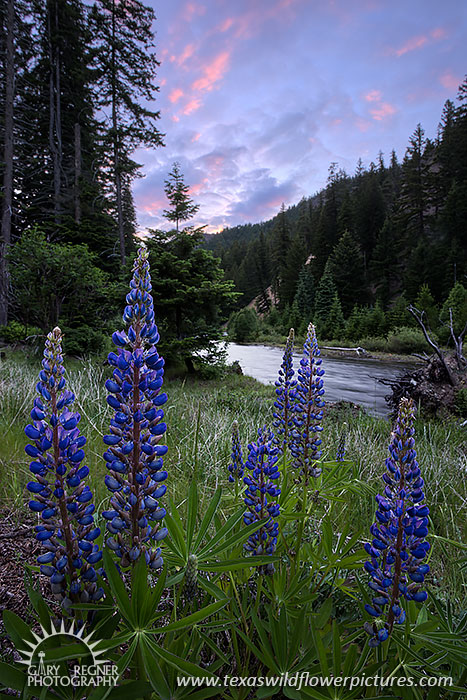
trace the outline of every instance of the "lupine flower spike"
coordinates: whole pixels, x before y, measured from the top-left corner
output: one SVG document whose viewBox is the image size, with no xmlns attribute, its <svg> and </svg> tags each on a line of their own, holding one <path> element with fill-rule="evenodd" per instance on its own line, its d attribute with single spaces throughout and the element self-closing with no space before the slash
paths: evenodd
<svg viewBox="0 0 467 700">
<path fill-rule="evenodd" d="M 36 537 L 46 551 L 38 557 L 41 573 L 49 577 L 53 594 L 61 601 L 64 608 L 71 608 L 74 604 L 97 600 L 103 596 L 103 590 L 97 587 L 97 573 L 94 566 L 102 559 L 102 553 L 94 542 L 101 532 L 94 524 L 94 513 L 93 496 L 85 481 L 90 469 L 82 464 L 85 454 L 83 448 L 87 440 L 79 431 L 80 414 L 70 410 L 75 395 L 66 388 L 61 344 L 62 334 L 58 326 L 47 337 L 39 380 L 36 386 L 37 394 L 31 414 L 32 422 L 24 430 L 31 443 L 24 449 L 33 460 L 29 467 L 35 479 L 27 484 L 27 489 L 34 496 L 29 502 L 30 509 L 40 515 L 41 523 L 35 527 Z"/>
<path fill-rule="evenodd" d="M 420 588 L 430 567 L 424 562 L 431 545 L 426 541 L 429 510 L 422 502 L 424 498 L 423 485 L 414 447 L 414 420 L 415 408 L 412 399 L 403 398 L 400 403 L 397 419 L 389 448 L 390 455 L 385 461 L 387 472 L 382 476 L 385 483 L 384 495 L 376 495 L 377 507 L 375 522 L 370 529 L 373 538 L 372 543 L 365 544 L 365 548 L 371 559 L 365 563 L 365 568 L 372 578 L 369 585 L 374 595 L 371 605 L 365 605 L 366 610 L 372 617 L 385 617 L 384 626 L 378 629 L 376 623 L 366 623 L 365 628 L 371 637 L 369 645 L 375 647 L 388 638 L 395 624 L 403 624 L 406 615 L 400 603 L 400 597 L 418 602 L 426 601 L 427 593 Z"/>
<path fill-rule="evenodd" d="M 231 463 L 228 468 L 230 473 L 229 476 L 229 482 L 234 483 L 243 477 L 244 469 L 243 458 L 239 432 L 238 422 L 234 420 L 232 428 L 232 442 Z"/>
<path fill-rule="evenodd" d="M 293 363 L 294 335 L 294 329 L 291 328 L 288 336 L 278 379 L 275 383 L 276 388 L 275 392 L 277 397 L 274 404 L 275 410 L 273 414 L 273 425 L 276 430 L 276 442 L 281 453 L 285 450 L 289 442 L 290 435 L 294 425 L 293 420 L 293 402 L 295 394 L 295 387 L 297 382 L 293 378 L 294 374 Z"/>
<path fill-rule="evenodd" d="M 108 447 L 104 455 L 109 470 L 104 482 L 112 494 L 109 509 L 102 514 L 107 520 L 107 529 L 110 535 L 105 544 L 119 556 L 122 567 L 127 567 L 143 555 L 151 569 L 161 568 L 163 562 L 158 544 L 167 534 L 167 529 L 160 524 L 166 513 L 158 501 L 165 494 L 167 473 L 163 468 L 163 458 L 168 448 L 160 444 L 167 427 L 163 421 L 164 413 L 161 407 L 167 400 L 166 393 L 161 393 L 164 361 L 155 348 L 160 336 L 155 323 L 147 249 L 140 248 L 133 269 L 133 274 L 123 319 L 127 326 L 126 332 L 114 332 L 112 339 L 118 350 L 108 355 L 109 363 L 114 367 L 113 378 L 106 381 L 106 387 L 110 393 L 106 401 L 116 412 L 110 424 L 110 433 L 103 438 Z"/>
<path fill-rule="evenodd" d="M 310 477 L 316 477 L 320 475 L 321 469 L 316 463 L 322 454 L 319 448 L 322 441 L 319 436 L 322 429 L 321 422 L 325 403 L 322 397 L 324 393 L 323 380 L 324 371 L 321 367 L 320 351 L 318 347 L 314 325 L 310 324 L 308 330 L 298 373 L 297 387 L 295 393 L 294 416 L 294 427 L 291 434 L 290 449 L 294 459 L 293 466 L 298 469 L 302 480 L 307 484 Z"/>
<path fill-rule="evenodd" d="M 336 461 L 340 462 L 345 460 L 346 447 L 347 429 L 347 424 L 343 423 L 336 454 Z"/>
<path fill-rule="evenodd" d="M 249 455 L 244 467 L 250 472 L 244 478 L 244 482 L 247 486 L 244 502 L 247 507 L 244 517 L 244 523 L 248 525 L 256 521 L 267 518 L 265 525 L 251 535 L 244 546 L 247 551 L 254 555 L 272 555 L 276 547 L 278 532 L 278 523 L 274 520 L 279 514 L 279 504 L 273 500 L 280 494 L 280 489 L 275 484 L 280 475 L 277 464 L 278 456 L 278 448 L 274 444 L 274 434 L 264 428 L 258 431 L 258 440 L 248 445 Z M 274 573 L 274 566 L 271 562 L 265 568 L 265 573 Z"/>
</svg>

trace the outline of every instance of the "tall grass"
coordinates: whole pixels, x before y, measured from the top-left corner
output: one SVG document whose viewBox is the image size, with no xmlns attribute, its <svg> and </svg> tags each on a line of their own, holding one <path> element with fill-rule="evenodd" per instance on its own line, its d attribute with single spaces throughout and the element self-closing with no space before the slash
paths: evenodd
<svg viewBox="0 0 467 700">
<path fill-rule="evenodd" d="M 243 376 L 227 375 L 221 380 L 199 381 L 190 378 L 165 382 L 169 400 L 165 407 L 169 452 L 164 462 L 169 472 L 169 494 L 177 504 L 183 504 L 190 481 L 196 479 L 200 486 L 200 496 L 206 505 L 218 484 L 224 487 L 226 508 L 229 503 L 228 467 L 232 422 L 238 419 L 243 448 L 255 437 L 258 427 L 271 423 L 274 389 Z M 426 501 L 430 506 L 432 523 L 430 529 L 437 537 L 433 563 L 435 581 L 446 594 L 460 598 L 465 581 L 461 569 L 454 561 L 460 552 L 445 540 L 465 541 L 465 525 L 467 521 L 467 454 L 464 430 L 455 423 L 417 420 L 416 446 L 426 487 Z M 25 486 L 29 479 L 28 460 L 23 450 L 27 441 L 23 430 L 29 419 L 37 378 L 39 362 L 11 356 L 0 365 L 0 505 L 16 513 L 19 521 L 27 511 L 22 506 L 26 499 Z M 111 371 L 105 365 L 88 361 L 68 363 L 67 378 L 68 386 L 76 395 L 75 409 L 83 416 L 79 427 L 88 440 L 86 454 L 91 473 L 90 481 L 98 511 L 107 505 L 108 493 L 104 485 L 103 436 L 107 431 L 112 412 L 107 405 L 104 381 Z M 323 422 L 323 459 L 334 460 L 344 421 L 347 425 L 347 458 L 355 463 L 355 475 L 367 483 L 375 493 L 383 487 L 381 479 L 391 430 L 390 422 L 347 409 L 331 409 Z M 373 496 L 363 493 L 356 498 L 354 493 L 342 508 L 340 517 L 358 531 L 372 522 L 375 507 Z"/>
</svg>

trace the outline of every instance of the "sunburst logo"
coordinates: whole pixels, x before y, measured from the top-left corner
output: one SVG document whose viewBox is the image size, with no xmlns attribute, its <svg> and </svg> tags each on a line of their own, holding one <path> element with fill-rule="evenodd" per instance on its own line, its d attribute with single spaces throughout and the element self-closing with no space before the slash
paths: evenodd
<svg viewBox="0 0 467 700">
<path fill-rule="evenodd" d="M 49 631 L 41 625 L 41 634 L 31 631 L 32 640 L 24 640 L 24 649 L 18 650 L 22 657 L 19 662 L 28 666 L 28 685 L 45 687 L 60 686 L 82 687 L 103 685 L 116 686 L 118 679 L 118 668 L 102 657 L 104 650 L 97 649 L 101 640 L 93 639 L 93 632 L 86 635 L 84 627 L 78 628 L 72 621 L 68 629 L 64 620 L 56 626 L 52 623 Z M 92 663 L 83 664 L 78 661 L 84 658 L 89 659 Z M 71 672 L 67 662 L 73 660 Z M 65 636 L 69 640 L 68 644 L 64 643 Z M 56 645 L 49 640 L 56 638 Z M 42 645 L 47 648 L 41 650 Z"/>
</svg>

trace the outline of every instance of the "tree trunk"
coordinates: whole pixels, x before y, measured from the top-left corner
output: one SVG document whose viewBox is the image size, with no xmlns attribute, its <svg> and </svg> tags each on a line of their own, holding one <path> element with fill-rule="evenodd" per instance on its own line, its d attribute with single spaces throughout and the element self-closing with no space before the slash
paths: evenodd
<svg viewBox="0 0 467 700">
<path fill-rule="evenodd" d="M 57 57 L 54 53 L 52 42 L 52 33 L 50 11 L 50 7 L 47 20 L 48 30 L 49 73 L 49 147 L 52 158 L 53 182 L 54 197 L 53 202 L 55 224 L 59 225 L 61 221 L 60 194 L 61 192 L 61 178 L 59 152 L 56 140 L 58 125 L 56 106 L 59 102 L 59 95 L 55 100 L 55 93 L 58 87 L 56 84 L 57 73 L 56 68 Z"/>
<path fill-rule="evenodd" d="M 81 131 L 79 122 L 74 124 L 74 148 L 75 154 L 74 191 L 74 220 L 78 226 L 81 222 L 81 205 L 80 190 L 81 168 Z"/>
<path fill-rule="evenodd" d="M 116 31 L 116 19 L 115 0 L 112 1 L 112 57 L 111 61 L 112 79 L 112 121 L 113 141 L 114 163 L 114 176 L 116 195 L 117 218 L 120 249 L 120 262 L 123 271 L 126 262 L 124 224 L 122 198 L 122 188 L 120 164 L 120 155 L 118 129 L 117 97 L 116 90 L 116 62 L 115 53 Z"/>
<path fill-rule="evenodd" d="M 0 254 L 0 325 L 5 325 L 8 321 L 8 266 L 6 257 L 11 239 L 11 227 L 13 184 L 13 141 L 14 73 L 14 0 L 8 0 L 6 18 L 6 57 L 4 131 L 4 150 L 3 157 L 4 165 L 3 192 L 3 201 L 1 225 Z"/>
</svg>

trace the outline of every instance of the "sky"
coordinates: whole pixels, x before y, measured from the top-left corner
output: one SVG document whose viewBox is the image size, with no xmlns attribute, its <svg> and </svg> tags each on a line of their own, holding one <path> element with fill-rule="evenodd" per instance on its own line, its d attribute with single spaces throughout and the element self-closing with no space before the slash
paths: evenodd
<svg viewBox="0 0 467 700">
<path fill-rule="evenodd" d="M 387 162 L 393 148 L 402 160 L 409 138 L 419 122 L 429 138 L 435 138 L 444 102 L 455 97 L 466 72 L 467 1 L 459 0 L 145 0 L 155 9 L 156 55 L 160 63 L 156 83 L 161 87 L 154 105 L 161 113 L 159 128 L 164 134 L 165 147 L 154 150 L 140 149 L 135 154 L 145 176 L 135 182 L 134 194 L 140 230 L 171 227 L 161 216 L 168 203 L 164 193 L 164 182 L 175 160 L 179 162 L 193 200 L 201 206 L 192 225 L 206 225 L 206 232 L 220 231 L 224 227 L 267 220 L 276 214 L 283 202 L 287 207 L 325 187 L 331 161 L 352 175 L 360 156 L 367 167 L 382 151 Z"/>
</svg>

